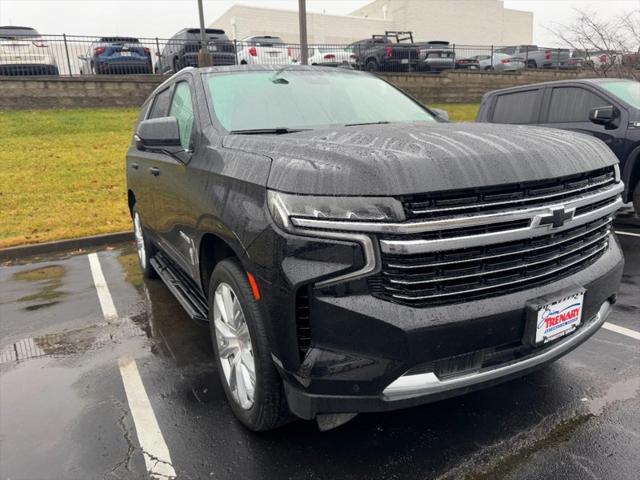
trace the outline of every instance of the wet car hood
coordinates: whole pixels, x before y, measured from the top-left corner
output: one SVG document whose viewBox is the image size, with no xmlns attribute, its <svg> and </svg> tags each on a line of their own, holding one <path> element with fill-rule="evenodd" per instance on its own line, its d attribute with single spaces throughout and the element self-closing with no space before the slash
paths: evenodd
<svg viewBox="0 0 640 480">
<path fill-rule="evenodd" d="M 277 135 L 228 135 L 223 140 L 224 147 L 268 156 L 273 160 L 268 181 L 269 188 L 291 193 L 335 195 L 396 195 L 494 185 L 549 178 L 587 171 L 617 163 L 617 159 L 604 143 L 590 136 L 560 130 L 525 126 L 464 123 L 397 123 L 395 124 L 343 127 Z"/>
</svg>

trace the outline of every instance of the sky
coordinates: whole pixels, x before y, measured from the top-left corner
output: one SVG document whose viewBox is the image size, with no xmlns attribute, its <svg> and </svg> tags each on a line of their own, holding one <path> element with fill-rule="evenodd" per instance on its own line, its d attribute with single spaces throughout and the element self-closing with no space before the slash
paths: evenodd
<svg viewBox="0 0 640 480">
<path fill-rule="evenodd" d="M 169 38 L 177 31 L 185 26 L 197 26 L 197 0 L 0 0 L 0 25 L 17 25 L 32 26 L 43 34 L 104 35 L 131 35 L 141 37 Z M 549 46 L 555 46 L 555 38 L 545 29 L 553 24 L 569 24 L 576 15 L 576 10 L 590 10 L 603 18 L 640 8 L 640 0 L 504 0 L 504 7 L 534 12 L 534 43 Z M 205 19 L 208 25 L 234 4 L 238 4 L 297 10 L 297 0 L 204 0 Z M 347 14 L 365 4 L 370 0 L 307 0 L 307 11 L 331 14 Z"/>
</svg>

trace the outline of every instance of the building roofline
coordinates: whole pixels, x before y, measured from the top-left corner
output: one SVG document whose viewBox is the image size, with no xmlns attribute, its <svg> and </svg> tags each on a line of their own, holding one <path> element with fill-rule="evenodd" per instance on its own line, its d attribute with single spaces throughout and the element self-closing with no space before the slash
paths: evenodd
<svg viewBox="0 0 640 480">
<path fill-rule="evenodd" d="M 217 17 L 211 24 L 213 24 L 228 13 L 235 9 L 246 9 L 270 11 L 293 13 L 298 14 L 297 10 L 274 7 L 264 7 L 241 4 L 235 4 L 230 7 L 222 14 Z M 346 15 L 330 14 L 315 12 L 311 12 L 307 11 L 307 16 L 314 15 L 327 17 L 350 18 L 361 20 L 370 20 L 382 22 L 391 22 L 391 19 L 374 18 L 348 14 Z"/>
</svg>

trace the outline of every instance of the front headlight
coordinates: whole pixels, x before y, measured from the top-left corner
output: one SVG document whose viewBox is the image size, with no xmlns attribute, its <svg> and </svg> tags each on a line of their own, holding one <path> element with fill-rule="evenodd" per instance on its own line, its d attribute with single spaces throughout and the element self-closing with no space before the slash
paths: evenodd
<svg viewBox="0 0 640 480">
<path fill-rule="evenodd" d="M 296 224 L 296 218 L 335 221 L 364 222 L 399 222 L 405 220 L 405 215 L 401 202 L 391 197 L 349 197 L 300 195 L 288 194 L 269 190 L 267 196 L 269 210 L 277 224 L 282 228 L 289 229 Z"/>
</svg>

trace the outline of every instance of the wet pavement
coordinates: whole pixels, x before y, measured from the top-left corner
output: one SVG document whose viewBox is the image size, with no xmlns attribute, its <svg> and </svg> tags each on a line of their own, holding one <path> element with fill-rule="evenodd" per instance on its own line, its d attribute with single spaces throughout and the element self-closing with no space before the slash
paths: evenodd
<svg viewBox="0 0 640 480">
<path fill-rule="evenodd" d="M 232 417 L 217 376 L 208 330 L 191 322 L 160 280 L 142 281 L 132 245 L 125 244 L 95 252 L 116 314 L 112 315 L 104 304 L 86 251 L 24 260 L 0 267 L 0 479 L 41 479 L 146 478 L 151 477 L 206 478 L 296 479 L 417 478 L 511 478 L 515 479 L 568 478 L 637 479 L 640 467 L 640 339 L 604 328 L 578 349 L 547 368 L 496 387 L 425 406 L 383 414 L 366 414 L 335 430 L 321 434 L 312 422 L 299 421 L 273 432 L 258 435 L 247 431 Z M 618 235 L 626 257 L 623 285 L 608 324 L 640 332 L 640 221 L 627 214 L 619 217 L 615 230 L 636 235 Z M 139 418 L 146 405 L 156 421 L 155 427 Z M 146 404 L 133 400 L 141 387 Z M 166 449 L 160 456 L 156 451 L 158 437 Z M 141 444 L 141 427 L 152 437 Z"/>
</svg>

